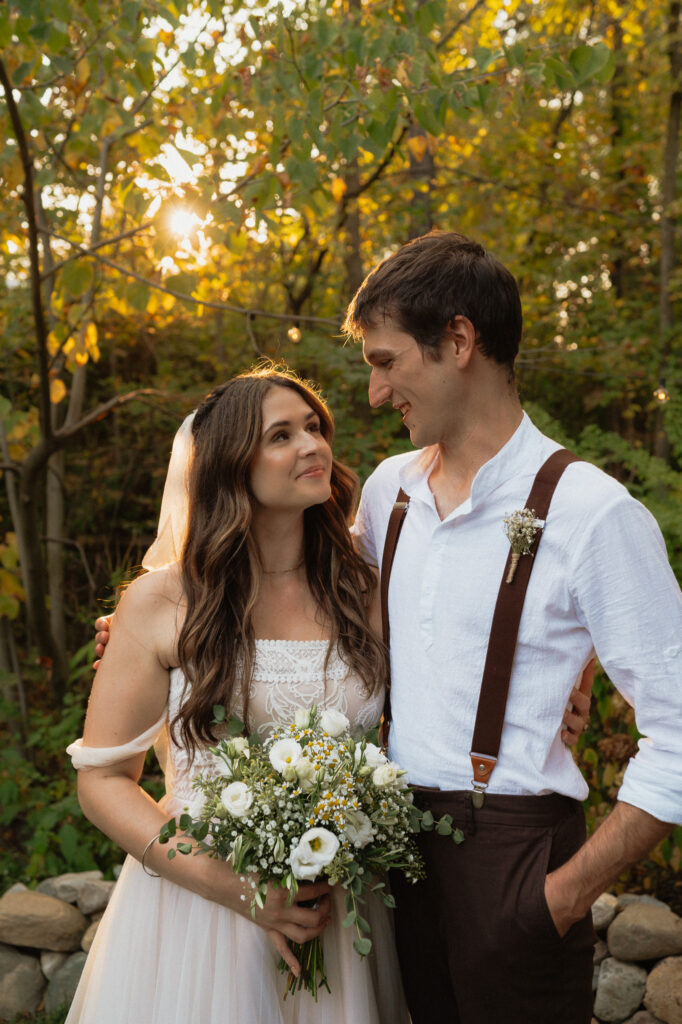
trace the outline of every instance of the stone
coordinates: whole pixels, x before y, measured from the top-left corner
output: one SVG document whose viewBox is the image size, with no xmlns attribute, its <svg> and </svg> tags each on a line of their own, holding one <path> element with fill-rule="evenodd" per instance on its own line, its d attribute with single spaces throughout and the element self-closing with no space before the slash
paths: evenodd
<svg viewBox="0 0 682 1024">
<path fill-rule="evenodd" d="M 98 920 L 91 923 L 84 934 L 81 940 L 81 948 L 85 953 L 89 952 L 99 924 L 99 920 Z"/>
<path fill-rule="evenodd" d="M 70 1004 L 75 993 L 87 956 L 85 952 L 77 952 L 72 954 L 49 982 L 45 999 L 45 1009 L 47 1013 L 52 1013 L 61 1006 Z"/>
<path fill-rule="evenodd" d="M 104 909 L 108 903 L 116 883 L 114 881 L 92 880 L 83 885 L 78 894 L 77 905 L 82 912 L 87 915 L 98 912 Z"/>
<path fill-rule="evenodd" d="M 42 972 L 46 979 L 50 980 L 56 972 L 68 958 L 68 954 L 63 952 L 44 951 L 40 957 L 40 965 Z"/>
<path fill-rule="evenodd" d="M 21 1013 L 33 1013 L 37 1010 L 43 995 L 45 984 L 38 959 L 5 945 L 0 945 L 0 1019 L 10 1019 Z"/>
<path fill-rule="evenodd" d="M 647 1010 L 640 1010 L 633 1016 L 627 1020 L 624 1024 L 663 1024 L 660 1020 L 652 1015 Z"/>
<path fill-rule="evenodd" d="M 20 882 L 16 882 L 18 883 L 13 884 L 10 888 L 5 891 L 9 893 L 28 891 L 28 886 Z"/>
<path fill-rule="evenodd" d="M 97 869 L 88 871 L 67 873 L 44 880 L 37 886 L 35 891 L 55 897 L 69 903 L 76 903 L 81 888 L 89 882 L 103 879 L 103 873 Z"/>
<path fill-rule="evenodd" d="M 616 909 L 618 913 L 627 906 L 636 903 L 645 903 L 651 905 L 668 908 L 667 904 L 660 900 L 647 894 L 642 894 L 624 893 L 617 897 Z"/>
<path fill-rule="evenodd" d="M 599 965 L 609 954 L 609 949 L 606 942 L 598 938 L 594 948 L 593 961 L 594 965 Z"/>
<path fill-rule="evenodd" d="M 646 986 L 647 974 L 643 968 L 629 963 L 624 963 L 612 957 L 607 957 L 600 966 L 599 980 L 594 1005 L 594 1013 L 600 1021 L 611 1022 L 623 1021 L 640 1007 Z"/>
<path fill-rule="evenodd" d="M 682 1024 L 682 957 L 670 957 L 663 960 L 654 967 L 648 977 L 644 1002 L 645 1008 L 656 1017 L 665 1024 Z"/>
<path fill-rule="evenodd" d="M 623 961 L 646 961 L 682 954 L 682 918 L 672 912 L 667 906 L 640 902 L 628 904 L 609 926 L 607 934 L 608 947 L 612 956 Z"/>
<path fill-rule="evenodd" d="M 592 912 L 593 926 L 596 931 L 601 931 L 606 929 L 615 917 L 616 909 L 617 897 L 610 893 L 602 893 L 592 905 Z"/>
<path fill-rule="evenodd" d="M 81 938 L 88 925 L 87 919 L 80 910 L 61 900 L 45 894 L 32 891 L 7 893 L 0 899 L 0 941 L 12 945 L 52 951 L 71 951 L 79 949 Z"/>
<path fill-rule="evenodd" d="M 112 871 L 115 880 L 118 880 L 122 870 L 124 864 L 117 864 L 113 866 Z"/>
</svg>

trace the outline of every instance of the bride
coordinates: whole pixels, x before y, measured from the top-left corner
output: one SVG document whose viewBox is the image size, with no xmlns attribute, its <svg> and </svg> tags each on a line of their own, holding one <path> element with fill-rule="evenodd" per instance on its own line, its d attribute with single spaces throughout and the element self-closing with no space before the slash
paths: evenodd
<svg viewBox="0 0 682 1024">
<path fill-rule="evenodd" d="M 130 854 L 92 947 L 66 1024 L 224 1024 L 250 1022 L 268 1024 L 397 1024 L 408 1020 L 395 955 L 389 913 L 376 899 L 366 907 L 374 939 L 372 955 L 361 960 L 353 950 L 351 930 L 343 928 L 343 893 L 316 882 L 287 907 L 285 892 L 271 888 L 263 908 L 251 919 L 249 884 L 225 863 L 206 856 L 169 857 L 157 840 L 162 825 L 190 803 L 192 777 L 211 763 L 209 748 L 220 735 L 211 725 L 214 704 L 224 704 L 262 735 L 302 706 L 338 707 L 356 727 L 370 728 L 381 716 L 387 659 L 380 635 L 380 615 L 374 574 L 353 550 L 347 527 L 355 496 L 355 477 L 332 457 L 332 417 L 316 393 L 292 374 L 263 369 L 236 378 L 212 391 L 196 411 L 192 427 L 187 538 L 177 562 L 136 579 L 125 592 L 112 623 L 107 652 L 95 679 L 82 738 L 68 748 L 78 772 L 78 798 L 87 817 Z M 281 954 L 296 973 L 299 968 L 286 939 L 303 942 L 323 933 L 330 994 L 321 991 L 317 1004 L 305 991 L 283 1001 L 284 978 L 275 967 Z M 146 751 L 154 743 L 165 771 L 167 793 L 158 805 L 139 785 Z M 298 899 L 318 901 L 314 909 L 299 904 Z"/>
</svg>

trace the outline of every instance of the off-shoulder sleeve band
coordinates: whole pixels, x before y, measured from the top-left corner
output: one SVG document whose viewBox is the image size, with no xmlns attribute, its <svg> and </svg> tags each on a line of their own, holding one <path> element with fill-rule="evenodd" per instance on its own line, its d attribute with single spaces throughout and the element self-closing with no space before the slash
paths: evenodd
<svg viewBox="0 0 682 1024">
<path fill-rule="evenodd" d="M 81 737 L 69 745 L 66 750 L 72 760 L 73 767 L 78 770 L 89 770 L 96 767 L 106 767 L 123 761 L 136 754 L 146 752 L 153 744 L 165 726 L 167 714 L 167 708 L 156 723 L 143 733 L 126 744 L 105 748 L 85 746 Z"/>
</svg>

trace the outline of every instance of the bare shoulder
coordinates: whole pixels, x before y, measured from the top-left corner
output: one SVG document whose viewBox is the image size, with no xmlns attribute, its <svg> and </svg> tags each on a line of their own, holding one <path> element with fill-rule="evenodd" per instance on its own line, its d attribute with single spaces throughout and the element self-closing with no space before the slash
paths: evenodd
<svg viewBox="0 0 682 1024">
<path fill-rule="evenodd" d="M 179 630 L 184 614 L 183 590 L 179 568 L 174 565 L 167 568 L 146 573 L 136 578 L 124 591 L 111 622 L 111 640 L 129 638 L 154 651 L 163 665 L 176 665 L 174 654 Z"/>
<path fill-rule="evenodd" d="M 125 619 L 132 620 L 141 615 L 146 618 L 174 614 L 181 603 L 183 594 L 180 573 L 177 567 L 174 565 L 167 568 L 145 573 L 134 579 L 125 589 L 117 606 L 113 622 Z"/>
</svg>

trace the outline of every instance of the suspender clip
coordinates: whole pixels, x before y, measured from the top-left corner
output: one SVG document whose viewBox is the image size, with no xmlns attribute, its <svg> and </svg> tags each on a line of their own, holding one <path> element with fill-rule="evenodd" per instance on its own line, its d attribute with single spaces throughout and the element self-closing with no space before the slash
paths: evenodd
<svg viewBox="0 0 682 1024">
<path fill-rule="evenodd" d="M 498 758 L 488 755 L 481 754 L 471 751 L 470 756 L 473 771 L 472 786 L 473 790 L 472 799 L 473 806 L 478 810 L 483 806 L 485 793 L 488 787 L 490 777 L 494 769 Z"/>
</svg>

